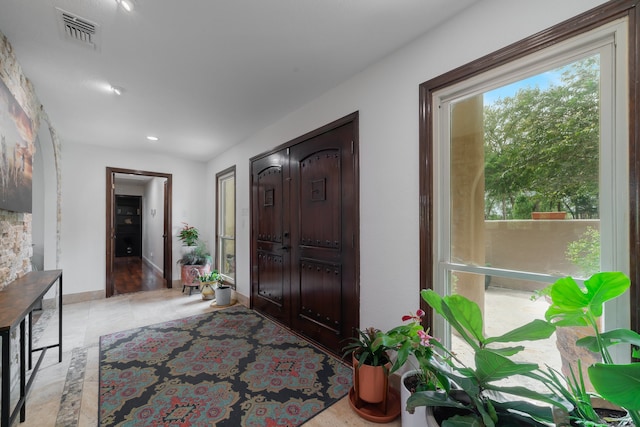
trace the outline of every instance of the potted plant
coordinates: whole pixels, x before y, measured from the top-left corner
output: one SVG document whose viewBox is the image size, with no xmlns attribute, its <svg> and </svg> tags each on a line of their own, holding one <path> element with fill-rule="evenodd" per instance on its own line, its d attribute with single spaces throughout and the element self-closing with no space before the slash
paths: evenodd
<svg viewBox="0 0 640 427">
<path fill-rule="evenodd" d="M 602 398 L 624 409 L 635 425 L 640 427 L 640 362 L 615 363 L 609 351 L 609 347 L 620 344 L 629 344 L 633 346 L 633 358 L 640 358 L 640 334 L 625 328 L 601 332 L 598 319 L 603 313 L 604 302 L 617 298 L 625 293 L 630 286 L 630 279 L 621 272 L 601 272 L 593 275 L 584 282 L 583 289 L 570 277 L 561 278 L 544 291 L 551 299 L 551 305 L 545 314 L 546 319 L 553 322 L 556 327 L 588 326 L 593 332 L 593 336 L 588 336 L 577 340 L 576 344 L 600 354 L 602 361 L 594 363 L 588 367 L 588 375 L 595 390 Z"/>
<path fill-rule="evenodd" d="M 431 342 L 432 338 L 424 329 L 421 323 L 425 312 L 420 309 L 414 314 L 402 316 L 402 322 L 409 322 L 392 329 L 386 333 L 378 335 L 373 346 L 381 345 L 394 350 L 396 357 L 390 372 L 394 372 L 403 366 L 410 364 L 414 367 L 407 370 L 401 375 L 400 384 L 400 397 L 402 406 L 401 417 L 403 427 L 419 427 L 424 426 L 426 414 L 425 407 L 419 407 L 410 413 L 405 408 L 408 398 L 415 392 L 431 390 L 436 390 L 438 386 L 437 378 L 425 363 L 432 358 L 433 348 Z"/>
<path fill-rule="evenodd" d="M 183 222 L 183 226 L 179 232 L 178 235 L 179 240 L 182 242 L 182 252 L 183 254 L 193 249 L 197 245 L 199 237 L 199 233 L 198 229 Z"/>
<path fill-rule="evenodd" d="M 181 265 L 181 279 L 183 286 L 183 291 L 185 286 L 194 286 L 193 284 L 198 282 L 198 276 L 203 275 L 209 272 L 212 260 L 211 256 L 204 243 L 199 240 L 192 251 L 184 253 L 177 263 Z"/>
<path fill-rule="evenodd" d="M 475 366 L 467 366 L 453 353 L 436 340 L 429 340 L 429 344 L 434 350 L 430 355 L 423 356 L 420 364 L 437 378 L 438 389 L 417 392 L 411 395 L 407 402 L 407 409 L 411 411 L 420 406 L 427 406 L 428 425 L 436 425 L 431 412 L 432 407 L 452 409 L 444 417 L 446 426 L 466 426 L 471 425 L 491 427 L 499 425 L 520 426 L 554 425 L 553 406 L 569 413 L 573 408 L 564 395 L 555 392 L 549 378 L 541 373 L 537 364 L 513 361 L 510 357 L 525 349 L 517 342 L 549 338 L 555 329 L 553 325 L 541 319 L 537 319 L 497 337 L 484 337 L 482 313 L 476 303 L 460 295 L 441 296 L 431 290 L 423 290 L 420 295 L 439 315 L 443 316 L 474 352 Z M 540 383 L 552 393 L 541 393 L 524 386 L 505 386 L 497 382 L 520 374 Z M 547 406 L 536 405 L 531 401 L 538 401 Z"/>
<path fill-rule="evenodd" d="M 210 300 L 214 299 L 215 295 L 215 286 L 221 281 L 221 276 L 218 271 L 214 269 L 207 273 L 202 273 L 198 272 L 198 276 L 197 277 L 200 283 L 202 299 L 205 300 Z"/>
<path fill-rule="evenodd" d="M 598 273 L 586 281 L 584 291 L 570 278 L 562 278 L 548 288 L 552 303 L 546 314 L 546 320 L 537 319 L 497 337 L 484 337 L 481 311 L 477 304 L 459 295 L 441 296 L 431 290 L 423 290 L 420 295 L 438 314 L 444 317 L 474 352 L 475 367 L 467 366 L 436 340 L 430 339 L 427 344 L 435 350 L 430 353 L 414 353 L 419 358 L 423 358 L 421 365 L 436 376 L 438 389 L 413 393 L 407 401 L 407 409 L 411 411 L 420 406 L 427 406 L 427 425 L 437 425 L 431 408 L 453 408 L 458 411 L 447 414 L 444 426 L 546 425 L 587 425 L 591 426 L 628 425 L 627 420 L 631 419 L 635 425 L 639 425 L 640 395 L 640 363 L 614 364 L 606 348 L 621 343 L 640 345 L 640 335 L 626 328 L 600 333 L 597 319 L 602 313 L 602 303 L 623 294 L 629 286 L 629 280 L 621 273 Z M 600 416 L 593 407 L 590 393 L 586 391 L 580 369 L 567 378 L 553 369 L 541 370 L 536 363 L 514 362 L 509 358 L 525 348 L 520 345 L 504 345 L 510 343 L 548 338 L 557 328 L 575 325 L 590 325 L 594 330 L 595 336 L 581 339 L 576 343 L 603 354 L 603 362 L 590 366 L 588 372 L 593 385 L 602 398 L 625 409 L 629 415 L 621 423 L 608 421 Z M 550 392 L 540 393 L 521 386 L 514 387 L 495 384 L 499 380 L 508 378 L 514 375 L 521 375 L 537 382 Z M 532 404 L 532 399 L 549 405 L 545 407 Z M 634 357 L 640 356 L 636 349 Z"/>
<path fill-rule="evenodd" d="M 386 406 L 386 401 L 388 389 L 388 376 L 390 371 L 391 365 L 390 359 L 387 352 L 388 348 L 378 343 L 374 348 L 373 344 L 382 331 L 371 327 L 364 330 L 357 329 L 358 337 L 350 337 L 350 342 L 343 349 L 344 353 L 343 357 L 351 356 L 354 369 L 354 374 L 353 381 L 356 400 L 356 406 L 360 404 L 359 400 L 370 403 L 376 404 L 382 402 Z"/>
</svg>

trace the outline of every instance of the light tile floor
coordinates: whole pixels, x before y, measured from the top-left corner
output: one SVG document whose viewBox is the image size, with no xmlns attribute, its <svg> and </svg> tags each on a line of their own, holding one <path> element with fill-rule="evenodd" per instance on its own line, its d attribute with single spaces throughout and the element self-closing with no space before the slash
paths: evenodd
<svg viewBox="0 0 640 427">
<path fill-rule="evenodd" d="M 63 360 L 58 364 L 57 349 L 48 351 L 37 375 L 27 400 L 26 421 L 20 425 L 17 420 L 13 426 L 34 427 L 63 426 L 97 426 L 98 402 L 99 336 L 114 332 L 204 313 L 214 310 L 207 301 L 202 300 L 200 294 L 186 295 L 178 288 L 122 295 L 102 300 L 63 305 Z M 306 423 L 306 427 L 335 426 L 371 426 L 380 425 L 361 419 L 351 408 L 346 397 Z M 57 338 L 58 324 L 56 315 L 48 315 L 44 312 L 43 319 L 46 323 L 40 337 L 34 333 L 39 345 L 55 344 Z M 399 418 L 385 425 L 395 427 L 400 426 Z"/>
</svg>

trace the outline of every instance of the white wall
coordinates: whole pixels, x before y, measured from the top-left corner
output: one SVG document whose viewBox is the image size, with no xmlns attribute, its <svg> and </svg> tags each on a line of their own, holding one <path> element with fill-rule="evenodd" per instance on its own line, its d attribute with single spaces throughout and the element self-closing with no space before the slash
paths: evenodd
<svg viewBox="0 0 640 427">
<path fill-rule="evenodd" d="M 38 269 L 56 269 L 57 235 L 57 184 L 55 162 L 53 151 L 53 144 L 50 131 L 47 123 L 42 120 L 36 141 L 36 152 L 33 159 L 33 183 L 32 194 L 33 207 L 32 226 L 33 260 Z"/>
<path fill-rule="evenodd" d="M 163 210 L 164 202 L 164 178 L 155 177 L 148 182 L 144 188 L 143 203 L 143 258 L 159 272 L 162 273 L 163 269 L 163 244 L 164 214 Z"/>
<path fill-rule="evenodd" d="M 249 158 L 355 111 L 360 111 L 360 267 L 361 327 L 374 326 L 385 329 L 399 324 L 402 315 L 417 309 L 419 302 L 419 244 L 418 199 L 419 195 L 418 132 L 419 84 L 494 51 L 545 29 L 600 4 L 603 0 L 540 0 L 535 2 L 507 0 L 483 0 L 446 23 L 277 122 L 210 162 L 207 169 L 207 182 L 215 182 L 215 174 L 232 165 L 237 165 L 237 289 L 243 294 L 250 295 Z M 208 205 L 210 218 L 214 216 L 213 199 Z"/>
<path fill-rule="evenodd" d="M 130 151 L 117 150 L 82 144 L 62 143 L 62 198 L 61 267 L 64 271 L 64 294 L 105 290 L 105 253 L 106 167 L 114 167 L 172 174 L 173 180 L 172 228 L 174 264 L 179 254 L 180 246 L 176 234 L 180 228 L 182 221 L 187 221 L 191 224 L 202 229 L 207 229 L 205 210 L 201 199 L 203 193 L 213 192 L 213 188 L 203 184 L 206 170 L 205 163 L 183 160 L 169 156 Z M 174 265 L 173 277 L 179 279 L 179 269 Z"/>
</svg>

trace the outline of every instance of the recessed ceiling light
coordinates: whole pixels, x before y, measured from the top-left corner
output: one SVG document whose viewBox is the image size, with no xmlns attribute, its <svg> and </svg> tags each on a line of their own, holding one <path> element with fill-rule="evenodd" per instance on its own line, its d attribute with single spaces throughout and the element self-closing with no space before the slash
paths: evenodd
<svg viewBox="0 0 640 427">
<path fill-rule="evenodd" d="M 150 141 L 154 141 L 152 142 L 158 141 L 159 138 L 155 136 L 148 136 L 146 138 Z"/>
<path fill-rule="evenodd" d="M 116 0 L 116 4 L 117 2 L 122 8 L 128 12 L 131 12 L 134 8 L 133 1 L 131 0 Z"/>
<path fill-rule="evenodd" d="M 125 90 L 121 87 L 111 85 L 110 88 L 110 89 L 114 94 L 118 95 L 122 95 L 124 91 Z"/>
</svg>

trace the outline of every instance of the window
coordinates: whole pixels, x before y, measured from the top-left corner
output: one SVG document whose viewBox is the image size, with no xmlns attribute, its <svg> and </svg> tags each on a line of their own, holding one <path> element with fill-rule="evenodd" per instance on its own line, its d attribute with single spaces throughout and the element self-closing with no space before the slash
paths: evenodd
<svg viewBox="0 0 640 427">
<path fill-rule="evenodd" d="M 562 276 L 586 277 L 598 270 L 619 270 L 631 275 L 629 236 L 630 231 L 629 156 L 633 142 L 628 133 L 628 93 L 627 20 L 614 21 L 569 39 L 564 32 L 569 26 L 556 28 L 554 44 L 541 50 L 534 36 L 519 49 L 509 49 L 513 58 L 508 62 L 498 53 L 493 64 L 486 58 L 477 62 L 485 67 L 482 72 L 470 65 L 423 84 L 421 88 L 422 104 L 421 165 L 431 165 L 431 170 L 421 169 L 421 199 L 423 230 L 421 234 L 422 288 L 430 287 L 442 294 L 459 293 L 477 302 L 484 311 L 487 335 L 495 336 L 545 314 L 546 302 L 542 299 L 532 303 L 530 296 Z M 629 325 L 630 300 L 605 310 L 604 329 Z M 437 316 L 432 319 L 432 331 L 455 351 L 461 351 L 446 325 Z M 537 359 L 552 354 L 536 343 Z M 536 219 L 550 211 L 563 219 Z M 544 360 L 559 369 L 560 360 Z M 627 360 L 630 356 L 621 351 L 618 357 Z"/>
<path fill-rule="evenodd" d="M 216 265 L 224 280 L 228 284 L 235 285 L 236 254 L 235 247 L 235 166 L 216 175 L 217 187 L 217 204 L 216 245 L 217 249 L 216 254 Z"/>
</svg>

